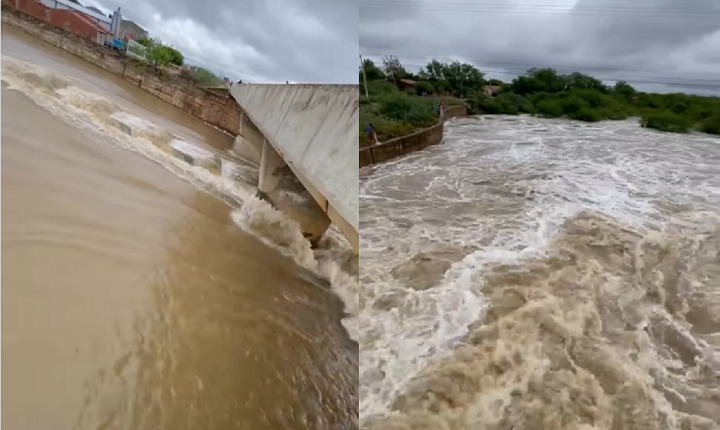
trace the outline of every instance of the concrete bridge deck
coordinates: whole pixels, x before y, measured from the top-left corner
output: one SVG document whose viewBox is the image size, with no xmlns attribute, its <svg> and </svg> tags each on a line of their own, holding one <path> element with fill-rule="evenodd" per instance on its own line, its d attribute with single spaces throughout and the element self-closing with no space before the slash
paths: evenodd
<svg viewBox="0 0 720 430">
<path fill-rule="evenodd" d="M 242 110 L 240 132 L 236 144 L 238 151 L 244 153 L 253 152 L 260 162 L 260 180 L 257 188 L 281 209 L 293 204 L 284 197 L 288 191 L 301 198 L 303 194 L 314 201 L 314 206 L 299 216 L 317 219 L 313 211 L 317 211 L 328 218 L 327 226 L 319 219 L 314 228 L 324 231 L 331 221 L 339 228 L 351 244 L 357 249 L 359 245 L 359 230 L 358 199 L 359 191 L 358 172 L 357 125 L 359 118 L 359 94 L 357 85 L 259 84 L 234 84 L 229 91 Z"/>
</svg>

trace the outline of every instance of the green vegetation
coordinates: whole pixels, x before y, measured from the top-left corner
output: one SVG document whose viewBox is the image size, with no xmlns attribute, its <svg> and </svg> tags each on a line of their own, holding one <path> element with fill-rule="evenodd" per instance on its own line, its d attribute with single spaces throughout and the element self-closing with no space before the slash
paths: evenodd
<svg viewBox="0 0 720 430">
<path fill-rule="evenodd" d="M 183 54 L 176 49 L 162 43 L 161 39 L 150 39 L 147 38 L 136 41 L 140 44 L 144 46 L 146 50 L 145 55 L 148 63 L 158 68 L 162 68 L 168 66 L 174 66 L 181 67 L 185 65 L 185 60 Z M 200 86 L 209 87 L 223 85 L 223 80 L 208 69 L 201 67 L 195 67 L 184 73 L 183 76 L 190 79 Z M 140 52 L 136 54 L 142 55 Z"/>
<path fill-rule="evenodd" d="M 409 134 L 420 129 L 428 127 L 437 123 L 438 119 L 436 108 L 436 103 L 443 100 L 446 105 L 464 104 L 463 100 L 455 97 L 438 95 L 436 87 L 429 81 L 418 82 L 418 85 L 405 91 L 400 90 L 399 84 L 401 79 L 414 79 L 415 77 L 405 71 L 396 59 L 391 58 L 386 61 L 383 71 L 369 60 L 365 61 L 364 66 L 367 79 L 367 86 L 363 85 L 361 89 L 362 95 L 361 99 L 359 139 L 361 148 L 369 143 L 365 131 L 366 125 L 371 123 L 379 141 L 383 141 Z M 364 96 L 366 88 L 369 97 Z"/>
<path fill-rule="evenodd" d="M 184 65 L 184 55 L 176 49 L 162 43 L 161 39 L 146 39 L 139 39 L 137 42 L 146 47 L 146 57 L 149 63 L 155 66 L 161 67 L 171 65 L 180 67 Z"/>
<path fill-rule="evenodd" d="M 435 123 L 437 116 L 433 107 L 438 100 L 444 100 L 446 105 L 465 103 L 470 114 L 498 114 L 513 115 L 526 114 L 549 118 L 565 118 L 588 122 L 608 120 L 622 120 L 638 116 L 642 126 L 668 132 L 682 133 L 692 131 L 720 134 L 720 98 L 706 97 L 684 94 L 659 94 L 638 92 L 624 81 L 610 87 L 592 77 L 578 73 L 563 75 L 551 69 L 532 69 L 508 83 L 495 80 L 486 80 L 482 72 L 472 65 L 456 62 L 444 64 L 434 59 L 416 75 L 407 72 L 396 57 L 384 57 L 381 68 L 369 60 L 364 60 L 363 67 L 367 84 L 364 83 L 362 69 L 360 74 L 361 90 L 360 146 L 366 146 L 365 126 L 371 122 L 380 141 L 410 133 Z M 486 86 L 497 87 L 494 96 L 487 93 Z"/>
<path fill-rule="evenodd" d="M 711 134 L 716 134 L 720 135 L 720 113 L 716 113 L 716 114 L 704 120 L 700 124 L 699 131 Z"/>
<path fill-rule="evenodd" d="M 653 128 L 661 131 L 681 133 L 688 132 L 693 125 L 693 123 L 687 118 L 674 113 L 661 111 L 662 112 L 655 112 L 647 114 L 641 118 L 641 123 L 644 127 Z"/>
<path fill-rule="evenodd" d="M 223 79 L 222 79 L 209 70 L 201 67 L 197 67 L 192 71 L 191 78 L 198 85 L 206 87 L 219 86 L 223 84 Z"/>
</svg>

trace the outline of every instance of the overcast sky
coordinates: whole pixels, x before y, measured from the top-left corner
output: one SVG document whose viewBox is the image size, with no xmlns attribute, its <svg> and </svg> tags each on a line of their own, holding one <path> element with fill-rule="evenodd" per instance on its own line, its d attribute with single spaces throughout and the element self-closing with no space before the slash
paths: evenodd
<svg viewBox="0 0 720 430">
<path fill-rule="evenodd" d="M 357 83 L 358 57 L 358 0 L 92 0 L 79 0 L 85 6 L 95 6 L 107 13 L 122 7 L 123 18 L 132 20 L 147 30 L 151 37 L 158 37 L 181 51 L 190 62 L 209 68 L 234 80 L 241 79 L 250 82 L 268 82 Z"/>
<path fill-rule="evenodd" d="M 666 91 L 679 89 L 691 92 L 720 94 L 720 1 L 713 0 L 466 0 L 354 0 L 360 2 L 360 52 L 376 60 L 382 55 L 396 55 L 407 65 L 422 65 L 434 57 L 444 61 L 456 59 L 473 63 L 492 77 L 508 80 L 513 79 L 513 74 L 533 66 L 551 66 L 562 71 L 562 66 L 572 66 L 576 70 L 602 78 L 657 82 L 682 81 L 705 86 L 670 86 L 633 83 L 637 88 L 647 91 Z"/>
</svg>

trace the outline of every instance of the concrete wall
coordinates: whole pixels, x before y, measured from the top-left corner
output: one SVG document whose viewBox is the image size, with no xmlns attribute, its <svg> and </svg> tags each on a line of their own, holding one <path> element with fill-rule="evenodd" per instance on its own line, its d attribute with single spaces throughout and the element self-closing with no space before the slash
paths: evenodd
<svg viewBox="0 0 720 430">
<path fill-rule="evenodd" d="M 468 114 L 465 106 L 451 106 L 446 109 L 443 119 L 437 124 L 409 135 L 392 139 L 378 145 L 362 148 L 359 152 L 359 168 L 379 163 L 440 143 L 443 139 L 444 123 L 447 119 L 465 116 Z"/>
<path fill-rule="evenodd" d="M 138 62 L 89 40 L 63 30 L 47 22 L 14 9 L 14 2 L 18 1 L 38 4 L 44 11 L 44 7 L 33 0 L 9 0 L 9 5 L 4 1 L 2 5 L 2 25 L 10 25 L 79 57 L 105 70 L 123 77 L 148 92 L 217 128 L 234 135 L 238 134 L 240 119 L 240 109 L 236 102 L 229 95 L 220 95 L 196 86 L 190 79 L 171 72 L 160 74 Z M 51 13 L 70 13 L 72 12 L 55 10 Z"/>
<path fill-rule="evenodd" d="M 358 182 L 357 134 L 356 130 L 359 117 L 359 89 L 357 85 L 262 85 L 242 84 L 231 87 L 231 93 L 247 116 L 262 134 L 272 145 L 314 197 L 342 231 L 344 227 L 333 218 L 332 211 L 336 212 L 357 234 L 359 225 L 358 204 L 359 187 Z"/>
</svg>

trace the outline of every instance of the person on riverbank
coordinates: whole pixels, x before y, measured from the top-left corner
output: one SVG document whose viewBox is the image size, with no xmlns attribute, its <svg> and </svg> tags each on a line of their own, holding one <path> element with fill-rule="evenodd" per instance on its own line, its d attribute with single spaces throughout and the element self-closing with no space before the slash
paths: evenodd
<svg viewBox="0 0 720 430">
<path fill-rule="evenodd" d="M 436 112 L 439 117 L 442 117 L 444 113 L 445 108 L 444 103 L 445 102 L 441 101 L 436 103 Z"/>
<path fill-rule="evenodd" d="M 368 140 L 372 146 L 376 143 L 375 135 L 373 127 L 371 123 L 369 123 L 366 128 L 366 132 L 368 139 Z"/>
</svg>

